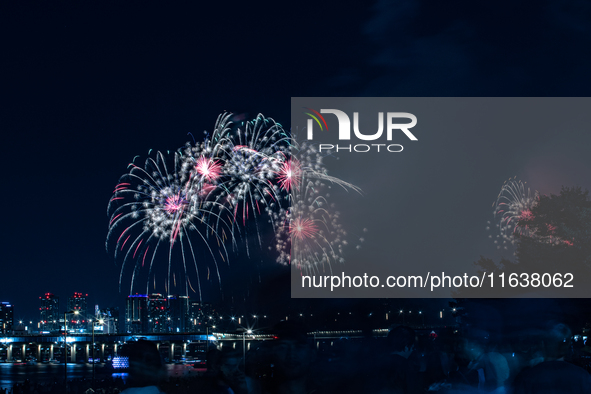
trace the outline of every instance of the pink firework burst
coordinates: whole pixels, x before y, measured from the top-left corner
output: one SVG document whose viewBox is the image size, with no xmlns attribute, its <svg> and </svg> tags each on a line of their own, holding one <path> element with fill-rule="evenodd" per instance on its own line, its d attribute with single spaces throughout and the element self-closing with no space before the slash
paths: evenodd
<svg viewBox="0 0 591 394">
<path fill-rule="evenodd" d="M 313 238 L 318 232 L 318 228 L 312 219 L 308 219 L 296 218 L 290 223 L 290 227 L 289 232 L 291 236 L 294 236 L 300 240 L 303 240 L 307 238 Z"/>
<path fill-rule="evenodd" d="M 197 161 L 195 168 L 197 172 L 204 178 L 208 181 L 212 181 L 216 179 L 220 176 L 221 172 L 222 166 L 219 162 L 208 158 L 201 157 Z"/>
<path fill-rule="evenodd" d="M 164 209 L 170 214 L 174 214 L 183 208 L 188 202 L 179 193 L 174 195 L 173 195 L 166 198 L 166 203 L 165 201 Z"/>
<path fill-rule="evenodd" d="M 301 177 L 301 166 L 298 160 L 294 158 L 292 158 L 284 162 L 283 161 L 281 168 L 278 173 L 278 179 L 280 187 L 289 192 L 295 188 L 296 190 L 299 188 L 299 184 Z"/>
<path fill-rule="evenodd" d="M 535 217 L 530 209 L 524 209 L 521 213 L 519 219 L 520 220 L 531 220 Z"/>
</svg>

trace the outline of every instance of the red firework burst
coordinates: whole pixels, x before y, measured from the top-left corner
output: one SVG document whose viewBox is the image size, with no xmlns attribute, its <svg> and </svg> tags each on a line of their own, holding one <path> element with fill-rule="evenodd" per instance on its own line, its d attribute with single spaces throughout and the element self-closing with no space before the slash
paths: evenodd
<svg viewBox="0 0 591 394">
<path fill-rule="evenodd" d="M 289 192 L 295 188 L 297 190 L 299 187 L 299 182 L 301 178 L 301 166 L 298 160 L 294 158 L 292 158 L 282 163 L 281 169 L 279 171 L 277 176 L 279 183 L 280 187 Z"/>
<path fill-rule="evenodd" d="M 289 232 L 291 236 L 293 236 L 301 240 L 308 238 L 313 239 L 318 232 L 318 228 L 313 220 L 309 219 L 295 218 L 290 224 Z"/>
<path fill-rule="evenodd" d="M 220 162 L 207 158 L 202 157 L 197 160 L 195 167 L 196 170 L 202 177 L 211 182 L 219 177 L 221 172 L 222 166 Z"/>
<path fill-rule="evenodd" d="M 534 216 L 531 210 L 527 209 L 526 209 L 522 211 L 520 215 L 519 220 L 531 220 L 535 217 Z"/>
<path fill-rule="evenodd" d="M 187 204 L 187 201 L 179 193 L 171 196 L 167 197 L 164 207 L 164 208 L 169 214 L 173 214 L 177 212 L 183 208 L 183 206 Z"/>
</svg>

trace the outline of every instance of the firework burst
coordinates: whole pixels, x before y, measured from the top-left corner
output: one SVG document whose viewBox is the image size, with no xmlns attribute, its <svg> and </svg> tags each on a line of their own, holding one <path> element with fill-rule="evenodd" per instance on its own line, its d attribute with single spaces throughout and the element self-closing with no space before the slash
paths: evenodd
<svg viewBox="0 0 591 394">
<path fill-rule="evenodd" d="M 295 188 L 299 188 L 299 183 L 302 175 L 300 162 L 296 158 L 292 158 L 285 160 L 281 165 L 280 169 L 277 174 L 277 179 L 280 187 L 285 191 L 290 192 Z"/>
<path fill-rule="evenodd" d="M 231 114 L 223 114 L 219 116 L 212 136 L 205 143 L 189 146 L 185 149 L 183 161 L 184 176 L 194 189 L 206 190 L 210 198 L 228 207 L 233 213 L 234 221 L 244 224 L 251 217 L 255 217 L 264 211 L 270 200 L 277 200 L 279 187 L 272 182 L 282 165 L 289 139 L 282 127 L 271 119 L 260 115 L 253 121 L 246 122 L 243 127 L 237 127 L 231 121 Z"/>
<path fill-rule="evenodd" d="M 344 263 L 343 248 L 347 243 L 345 239 L 346 233 L 339 222 L 340 215 L 328 201 L 329 195 L 326 191 L 327 185 L 319 180 L 309 180 L 302 186 L 302 192 L 291 196 L 291 204 L 289 208 L 282 210 L 275 216 L 277 236 L 276 249 L 279 253 L 278 262 L 293 265 L 298 269 L 305 272 L 330 269 L 333 263 Z"/>
<path fill-rule="evenodd" d="M 202 179 L 208 182 L 212 182 L 216 180 L 221 175 L 222 166 L 220 162 L 209 158 L 202 157 L 197 160 L 195 167 L 196 173 L 200 175 Z"/>
<path fill-rule="evenodd" d="M 270 215 L 276 231 L 276 249 L 279 253 L 277 261 L 282 264 L 291 264 L 301 271 L 308 272 L 331 269 L 333 263 L 344 263 L 343 249 L 347 244 L 346 233 L 339 221 L 340 214 L 330 202 L 330 190 L 333 185 L 338 185 L 347 190 L 360 191 L 357 187 L 338 178 L 328 175 L 322 156 L 310 144 L 291 145 L 290 155 L 285 157 L 277 174 L 277 182 L 285 194 L 278 210 L 272 204 Z"/>
<path fill-rule="evenodd" d="M 313 239 L 318 233 L 318 228 L 313 220 L 299 217 L 297 217 L 291 221 L 289 225 L 289 232 L 291 236 L 296 238 L 301 241 L 308 239 Z"/>
<path fill-rule="evenodd" d="M 227 261 L 227 252 L 223 243 L 227 236 L 233 238 L 233 230 L 219 213 L 224 209 L 214 202 L 205 200 L 191 187 L 191 183 L 182 180 L 180 155 L 176 152 L 170 160 L 166 160 L 165 155 L 158 151 L 155 156 L 147 159 L 143 168 L 131 163 L 129 172 L 122 176 L 108 205 L 108 212 L 110 219 L 106 244 L 115 239 L 115 260 L 122 259 L 122 264 L 119 283 L 121 288 L 124 273 L 127 268 L 131 268 L 131 293 L 143 269 L 148 283 L 155 278 L 156 273 L 154 264 L 158 250 L 167 249 L 168 264 L 165 276 L 165 287 L 170 292 L 176 281 L 175 272 L 179 272 L 186 277 L 186 287 L 191 287 L 195 291 L 189 279 L 189 271 L 195 269 L 199 294 L 201 290 L 197 260 L 203 256 L 202 250 L 207 250 L 215 267 L 215 271 L 219 273 L 217 259 L 208 243 L 218 243 L 221 251 L 218 256 Z M 192 238 L 201 239 L 206 247 L 197 251 L 193 244 Z M 146 293 L 150 286 L 146 285 Z"/>
<path fill-rule="evenodd" d="M 131 292 L 140 275 L 147 276 L 147 284 L 156 283 L 156 269 L 161 267 L 159 254 L 166 256 L 165 289 L 169 294 L 178 283 L 185 284 L 185 294 L 189 287 L 194 290 L 189 277 L 195 274 L 201 295 L 200 270 L 215 271 L 221 284 L 218 259 L 228 263 L 228 249 L 238 250 L 238 242 L 245 234 L 242 244 L 250 257 L 250 241 L 255 235 L 262 248 L 261 226 L 271 225 L 277 241 L 278 262 L 293 265 L 301 270 L 317 270 L 342 261 L 346 234 L 339 222 L 339 214 L 330 203 L 329 191 L 333 185 L 360 192 L 354 185 L 329 175 L 323 162 L 323 156 L 309 144 L 296 145 L 279 123 L 260 115 L 251 121 L 235 125 L 231 113 L 220 114 L 211 134 L 206 133 L 205 141 L 189 144 L 168 158 L 159 152 L 146 160 L 143 168 L 131 163 L 128 173 L 122 176 L 108 205 L 109 225 L 107 244 L 114 246 L 115 259 L 121 261 L 120 286 L 126 271 L 131 271 Z"/>
<path fill-rule="evenodd" d="M 246 123 L 245 127 L 232 130 L 228 128 L 220 140 L 220 151 L 224 153 L 223 179 L 219 183 L 224 195 L 234 208 L 234 217 L 241 216 L 243 223 L 252 215 L 260 215 L 265 209 L 270 201 L 277 201 L 279 188 L 272 182 L 282 166 L 282 161 L 289 139 L 281 126 L 272 120 L 259 115 L 254 121 Z"/>
<path fill-rule="evenodd" d="M 494 211 L 493 213 L 497 222 L 496 226 L 499 231 L 494 242 L 499 250 L 501 248 L 507 249 L 509 244 L 513 245 L 515 242 L 515 235 L 530 235 L 529 229 L 519 226 L 519 221 L 524 219 L 531 218 L 532 214 L 532 209 L 538 201 L 538 191 L 532 193 L 530 189 L 526 187 L 524 182 L 512 178 L 505 182 L 502 187 L 497 198 L 493 203 Z"/>
</svg>

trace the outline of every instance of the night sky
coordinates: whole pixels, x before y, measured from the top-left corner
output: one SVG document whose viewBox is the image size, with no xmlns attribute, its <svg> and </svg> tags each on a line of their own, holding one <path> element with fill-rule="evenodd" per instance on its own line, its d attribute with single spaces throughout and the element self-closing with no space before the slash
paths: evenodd
<svg viewBox="0 0 591 394">
<path fill-rule="evenodd" d="M 262 8 L 249 3 L 221 3 L 218 8 L 148 2 L 85 2 L 67 6 L 42 3 L 1 4 L 0 39 L 2 43 L 0 126 L 2 130 L 3 207 L 2 272 L 0 279 L 0 300 L 16 304 L 15 319 L 37 320 L 38 297 L 48 291 L 59 295 L 64 306 L 66 297 L 77 291 L 89 294 L 89 305 L 120 306 L 128 288 L 118 289 L 119 267 L 104 247 L 108 222 L 106 208 L 114 187 L 133 157 L 152 149 L 174 151 L 205 130 L 211 130 L 218 114 L 226 110 L 251 117 L 260 112 L 288 126 L 290 96 L 589 96 L 591 59 L 590 4 L 574 1 L 500 1 L 483 4 L 460 0 L 443 3 L 429 1 L 369 2 L 324 2 L 283 9 L 278 2 Z M 533 133 L 519 137 L 531 139 L 534 149 L 511 153 L 507 158 L 500 148 L 498 160 L 505 162 L 520 154 L 513 167 L 493 175 L 481 212 L 487 212 L 503 180 L 517 174 L 548 192 L 557 193 L 561 184 L 589 187 L 589 162 L 556 158 L 549 161 L 539 159 L 555 142 L 541 140 Z M 269 263 L 249 274 L 250 283 L 260 280 L 261 293 L 288 291 L 276 283 L 281 278 L 288 288 L 287 270 Z M 466 210 L 466 225 L 474 227 L 475 239 L 485 239 L 484 223 Z M 562 141 L 562 151 L 581 151 L 585 141 Z M 248 270 L 238 258 L 238 270 Z M 493 257 L 492 247 L 481 252 Z M 255 293 L 256 285 L 247 285 Z"/>
</svg>

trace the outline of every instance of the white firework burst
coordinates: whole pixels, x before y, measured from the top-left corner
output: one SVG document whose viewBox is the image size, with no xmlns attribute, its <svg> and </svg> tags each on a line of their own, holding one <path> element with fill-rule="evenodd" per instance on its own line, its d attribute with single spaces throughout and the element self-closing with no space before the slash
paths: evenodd
<svg viewBox="0 0 591 394">
<path fill-rule="evenodd" d="M 507 245 L 515 243 L 515 235 L 529 235 L 528 229 L 519 225 L 520 220 L 529 218 L 532 214 L 531 210 L 538 201 L 538 191 L 533 192 L 521 181 L 514 178 L 505 182 L 502 187 L 497 198 L 493 203 L 494 211 L 493 213 L 497 222 L 496 226 L 499 231 L 494 242 L 498 249 L 503 248 L 507 249 Z"/>
</svg>

